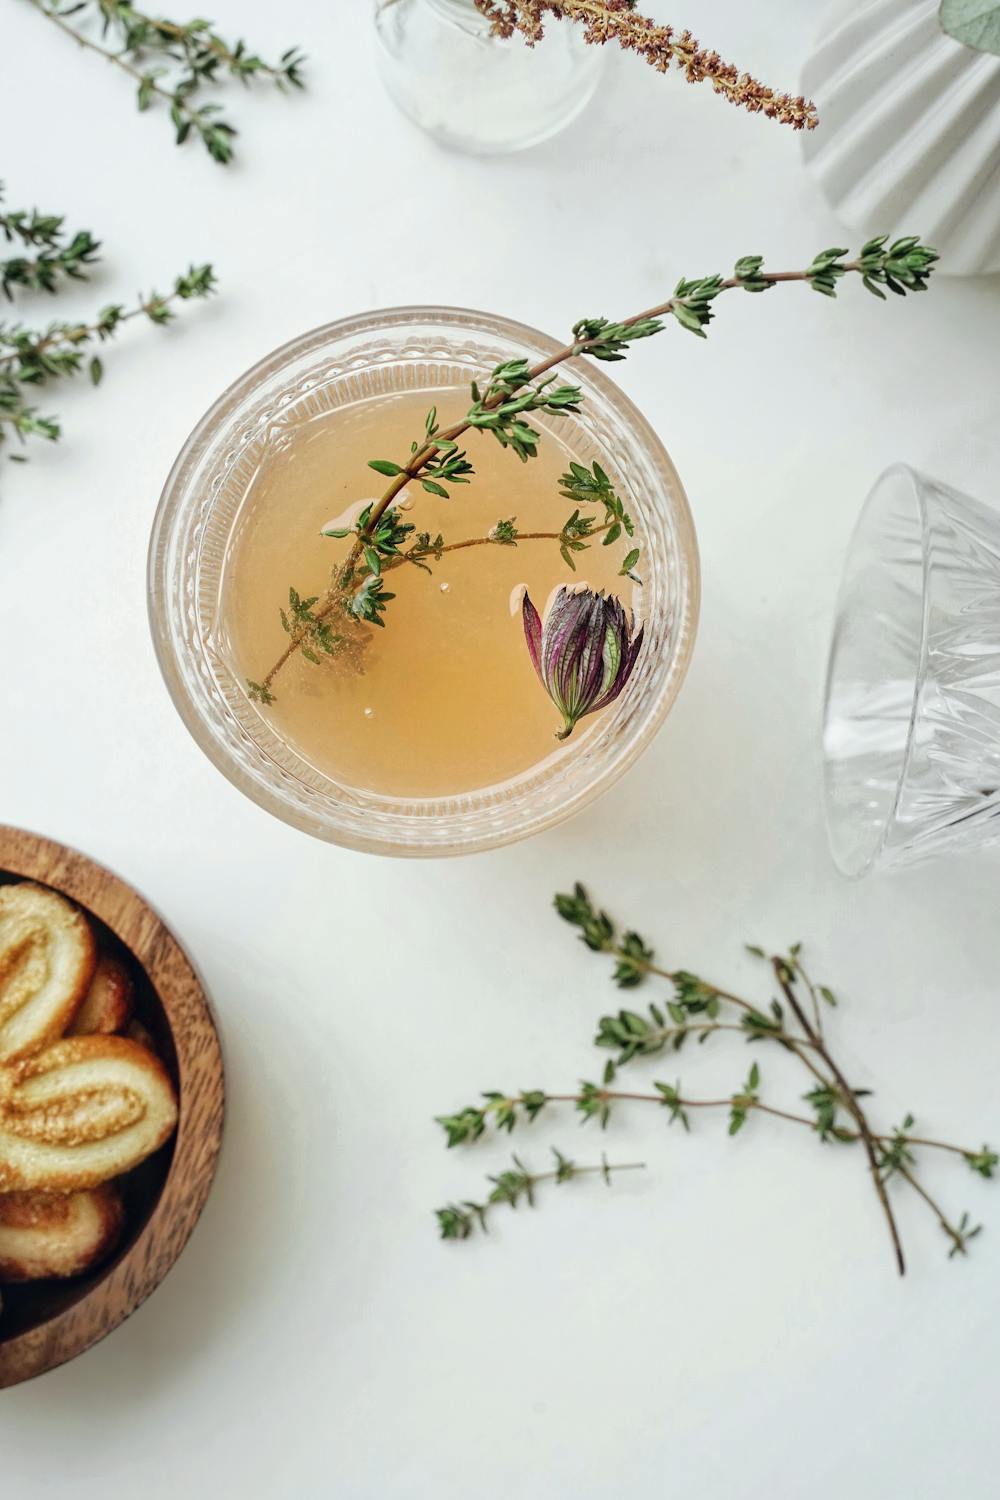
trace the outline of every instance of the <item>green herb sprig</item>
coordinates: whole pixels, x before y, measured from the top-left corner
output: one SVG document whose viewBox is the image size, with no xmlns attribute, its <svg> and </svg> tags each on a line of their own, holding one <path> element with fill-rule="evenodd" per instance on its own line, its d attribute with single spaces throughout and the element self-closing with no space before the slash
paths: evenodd
<svg viewBox="0 0 1000 1500">
<path fill-rule="evenodd" d="M 656 964 L 654 949 L 634 931 L 621 931 L 580 885 L 554 899 L 559 915 L 577 929 L 588 949 L 613 958 L 612 980 L 620 989 L 631 990 L 655 977 L 669 986 L 664 1000 L 650 1002 L 645 1013 L 626 1008 L 600 1017 L 594 1041 L 599 1048 L 614 1051 L 598 1081 L 584 1080 L 574 1089 L 558 1093 L 542 1089 L 484 1092 L 483 1101 L 437 1117 L 450 1148 L 479 1140 L 490 1128 L 507 1133 L 532 1122 L 552 1106 L 571 1106 L 584 1121 L 596 1120 L 604 1128 L 617 1107 L 637 1103 L 655 1106 L 688 1131 L 693 1113 L 703 1110 L 725 1112 L 729 1136 L 740 1133 L 754 1114 L 766 1115 L 809 1130 L 820 1143 L 860 1147 L 867 1158 L 870 1178 L 887 1223 L 899 1272 L 905 1273 L 905 1259 L 887 1185 L 899 1177 L 930 1209 L 948 1239 L 950 1256 L 965 1254 L 981 1229 L 965 1212 L 955 1220 L 947 1214 L 919 1180 L 917 1150 L 934 1150 L 959 1159 L 980 1178 L 994 1178 L 1000 1158 L 988 1145 L 973 1149 L 916 1133 L 912 1113 L 888 1132 L 872 1128 L 865 1103 L 871 1092 L 849 1085 L 824 1036 L 824 1014 L 838 1003 L 832 989 L 813 980 L 804 967 L 801 944 L 794 944 L 786 954 L 771 954 L 754 945 L 748 951 L 765 962 L 780 994 L 762 1006 L 683 969 L 672 970 Z M 737 1034 L 749 1044 L 771 1044 L 796 1057 L 810 1076 L 810 1089 L 802 1096 L 809 1113 L 779 1107 L 763 1097 L 761 1067 L 754 1060 L 743 1082 L 728 1095 L 707 1098 L 686 1093 L 679 1081 L 653 1081 L 652 1091 L 628 1091 L 616 1086 L 620 1069 L 639 1059 L 680 1051 L 689 1042 L 704 1043 L 723 1033 Z"/>
<path fill-rule="evenodd" d="M 517 1155 L 512 1155 L 512 1167 L 487 1178 L 492 1187 L 485 1201 L 465 1200 L 438 1208 L 435 1213 L 441 1239 L 467 1240 L 477 1228 L 483 1231 L 488 1229 L 487 1217 L 491 1209 L 505 1203 L 515 1210 L 521 1203 L 535 1207 L 535 1191 L 541 1183 L 563 1184 L 587 1176 L 599 1174 L 607 1186 L 611 1186 L 613 1174 L 628 1171 L 643 1170 L 645 1163 L 610 1163 L 603 1154 L 598 1164 L 579 1165 L 553 1147 L 554 1169 L 534 1174 Z"/>
<path fill-rule="evenodd" d="M 16 321 L 0 322 L 0 445 L 11 433 L 22 441 L 32 436 L 55 442 L 62 433 L 57 417 L 40 414 L 31 397 L 42 386 L 77 375 L 85 367 L 94 386 L 103 379 L 103 361 L 93 349 L 110 341 L 126 323 L 140 317 L 161 328 L 174 319 L 177 303 L 206 298 L 215 290 L 216 278 L 211 264 L 194 265 L 175 279 L 170 293 L 151 292 L 130 306 L 114 302 L 101 309 L 92 321 L 54 321 L 39 329 Z M 80 280 L 95 258 L 100 243 L 84 230 L 67 239 L 63 236 L 61 216 L 40 214 L 33 210 L 0 214 L 0 228 L 8 240 L 17 239 L 36 254 L 2 263 L 16 269 L 2 281 L 9 299 L 13 289 L 56 292 L 62 276 Z M 18 462 L 24 456 L 11 454 Z"/>
<path fill-rule="evenodd" d="M 212 22 L 198 18 L 184 23 L 150 16 L 124 0 L 30 0 L 37 10 L 85 49 L 97 54 L 133 80 L 139 110 L 145 112 L 156 100 L 166 104 L 179 146 L 192 136 L 198 139 L 213 160 L 226 165 L 233 157 L 236 129 L 224 116 L 218 102 L 201 103 L 202 91 L 228 75 L 246 85 L 258 80 L 267 81 L 281 91 L 303 87 L 304 54 L 296 47 L 287 50 L 272 64 L 250 50 L 242 39 L 230 44 L 212 29 Z M 90 20 L 99 21 L 101 42 L 79 27 Z"/>
<path fill-rule="evenodd" d="M 15 289 L 55 293 L 62 277 L 75 280 L 86 279 L 87 269 L 97 261 L 100 244 L 88 230 L 80 230 L 69 236 L 64 232 L 64 216 L 40 213 L 37 209 L 9 211 L 3 210 L 4 187 L 0 182 L 0 232 L 8 245 L 18 246 L 21 252 L 0 257 L 0 288 L 8 301 L 13 301 Z"/>
<path fill-rule="evenodd" d="M 611 363 L 625 358 L 633 343 L 658 335 L 671 322 L 704 339 L 719 296 L 734 289 L 758 295 L 786 282 L 801 282 L 827 297 L 835 297 L 841 279 L 856 275 L 871 294 L 884 300 L 886 289 L 898 295 L 925 290 L 938 256 L 914 235 L 891 241 L 886 234 L 868 240 L 853 260 L 846 249 L 835 247 L 821 252 L 801 271 L 769 272 L 758 254 L 740 258 L 729 278 L 717 274 L 693 280 L 682 278 L 664 303 L 616 323 L 600 316 L 577 321 L 568 344 L 531 367 L 523 358 L 497 364 L 484 386 L 473 382 L 469 407 L 459 420 L 442 430 L 435 407 L 428 413 L 422 438 L 412 441 L 406 462 L 377 458 L 368 466 L 391 481 L 381 497 L 354 526 L 326 532 L 329 537 L 353 539 L 347 557 L 333 568 L 329 588 L 316 602 L 315 616 L 320 622 L 343 612 L 356 622 L 382 625 L 385 605 L 391 597 L 375 582 L 387 568 L 408 561 L 428 565 L 450 550 L 479 545 L 513 545 L 530 540 L 555 541 L 567 567 L 575 568 L 574 557 L 601 535 L 606 546 L 633 532 L 633 524 L 607 473 L 596 462 L 589 470 L 575 463 L 562 479 L 560 492 L 574 502 L 576 508 L 558 533 L 518 531 L 513 519 L 500 519 L 487 535 L 450 543 L 427 532 L 417 534 L 410 547 L 385 551 L 379 539 L 382 522 L 408 483 L 418 483 L 436 497 L 451 498 L 451 486 L 468 484 L 475 470 L 458 440 L 471 430 L 488 433 L 525 463 L 537 454 L 541 434 L 527 419 L 531 413 L 577 413 L 584 394 L 579 386 L 556 384 L 551 370 L 580 356 Z M 247 685 L 250 696 L 265 704 L 274 702 L 273 682 L 287 662 L 310 638 L 308 630 L 292 634 L 287 646 L 260 681 Z M 620 573 L 639 581 L 640 548 L 634 547 L 626 556 Z M 603 521 L 582 508 L 592 504 L 603 508 Z"/>
</svg>

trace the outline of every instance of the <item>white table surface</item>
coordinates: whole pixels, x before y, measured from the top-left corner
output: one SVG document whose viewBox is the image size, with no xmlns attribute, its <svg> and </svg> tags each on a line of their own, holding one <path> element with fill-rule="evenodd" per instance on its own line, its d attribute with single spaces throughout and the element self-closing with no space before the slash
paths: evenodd
<svg viewBox="0 0 1000 1500">
<path fill-rule="evenodd" d="M 64 418 L 64 442 L 4 471 L 0 510 L 0 815 L 88 851 L 148 893 L 189 948 L 209 985 L 225 1038 L 230 1113 L 219 1176 L 202 1222 L 175 1272 L 129 1323 L 84 1358 L 0 1400 L 0 1488 L 5 1496 L 341 1497 L 346 1500 L 696 1494 L 700 1500 L 995 1496 L 1000 1325 L 1000 1191 L 955 1165 L 927 1162 L 927 1181 L 988 1226 L 968 1263 L 946 1263 L 944 1238 L 917 1202 L 898 1196 L 912 1272 L 899 1284 L 861 1162 L 759 1118 L 733 1143 L 713 1118 L 686 1139 L 637 1107 L 601 1138 L 557 1117 L 510 1143 L 540 1166 L 550 1145 L 650 1163 L 641 1180 L 571 1188 L 464 1246 L 438 1243 L 430 1209 L 471 1193 L 507 1158 L 507 1140 L 448 1155 L 431 1117 L 486 1088 L 568 1084 L 596 1070 L 591 1024 L 617 1001 L 606 974 L 550 912 L 551 893 L 577 878 L 655 941 L 666 961 L 752 984 L 741 942 L 804 939 L 845 1002 L 832 1025 L 853 1080 L 878 1083 L 877 1117 L 888 1125 L 912 1108 L 927 1130 L 975 1143 L 999 1137 L 996 864 L 981 856 L 851 886 L 833 872 L 825 846 L 816 776 L 816 729 L 825 645 L 840 558 L 864 491 L 885 464 L 903 458 L 989 500 L 1000 476 L 997 412 L 998 282 L 937 280 L 925 298 L 882 306 L 851 284 L 836 306 L 797 287 L 722 303 L 707 344 L 668 331 L 615 372 L 670 445 L 694 507 L 704 566 L 704 612 L 690 680 L 658 741 L 615 792 L 564 828 L 473 862 L 397 863 L 330 848 L 278 823 L 230 788 L 192 743 L 167 698 L 146 633 L 145 543 L 161 483 L 182 440 L 213 397 L 261 354 L 312 325 L 377 305 L 439 301 L 491 308 L 556 332 L 586 312 L 627 315 L 674 285 L 759 250 L 773 266 L 799 266 L 842 235 L 801 168 L 795 136 L 620 58 L 599 101 L 569 134 L 520 158 L 485 163 L 441 153 L 392 110 L 375 78 L 363 0 L 213 0 L 212 15 L 265 51 L 300 42 L 310 54 L 308 93 L 293 101 L 235 96 L 242 158 L 228 171 L 172 143 L 165 120 L 135 114 L 127 87 L 19 3 L 0 22 L 0 136 L 9 203 L 36 202 L 101 235 L 106 258 L 93 284 L 52 307 L 84 310 L 210 257 L 222 294 L 165 331 L 130 329 L 108 353 L 105 387 L 52 390 L 41 402 Z M 704 38 L 775 83 L 793 85 L 815 21 L 806 5 L 705 0 L 696 22 Z M 721 1046 L 682 1061 L 688 1087 L 729 1091 L 741 1080 L 747 1054 Z M 767 1083 L 793 1101 L 800 1079 L 761 1053 Z"/>
</svg>

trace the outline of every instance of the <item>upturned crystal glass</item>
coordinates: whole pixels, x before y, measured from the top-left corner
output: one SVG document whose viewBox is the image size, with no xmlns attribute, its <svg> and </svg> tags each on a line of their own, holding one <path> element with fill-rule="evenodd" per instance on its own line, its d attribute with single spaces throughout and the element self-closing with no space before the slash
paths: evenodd
<svg viewBox="0 0 1000 1500">
<path fill-rule="evenodd" d="M 414 123 L 447 147 L 475 154 L 509 153 L 541 143 L 565 128 L 582 112 L 596 90 L 603 67 L 602 48 L 584 43 L 578 26 L 552 19 L 541 42 L 530 48 L 520 35 L 505 40 L 492 35 L 490 23 L 469 0 L 374 0 L 378 65 L 385 87 L 396 104 Z"/>
<path fill-rule="evenodd" d="M 481 850 L 523 838 L 568 818 L 612 785 L 649 744 L 676 698 L 692 652 L 699 602 L 699 571 L 694 531 L 683 488 L 665 449 L 641 414 L 593 361 L 575 360 L 570 378 L 585 392 L 579 413 L 547 416 L 536 424 L 565 441 L 583 461 L 596 457 L 608 470 L 636 524 L 643 557 L 642 613 L 646 634 L 638 665 L 620 697 L 582 734 L 512 781 L 451 797 L 399 799 L 341 783 L 318 772 L 282 739 L 249 697 L 217 633 L 225 561 L 242 503 L 263 456 L 302 418 L 380 395 L 465 385 L 507 359 L 523 357 L 533 364 L 558 352 L 556 341 L 526 326 L 492 315 L 456 309 L 413 307 L 360 315 L 307 333 L 269 355 L 234 384 L 203 417 L 180 452 L 165 487 L 154 523 L 149 556 L 149 609 L 155 649 L 173 701 L 196 741 L 230 781 L 273 814 L 315 836 L 353 848 L 395 855 L 447 855 Z"/>
<path fill-rule="evenodd" d="M 992 844 L 1000 840 L 1000 515 L 974 498 L 899 464 L 883 473 L 868 497 L 851 540 L 838 601 L 827 679 L 823 732 L 827 823 L 835 863 L 850 877 L 936 855 Z"/>
</svg>

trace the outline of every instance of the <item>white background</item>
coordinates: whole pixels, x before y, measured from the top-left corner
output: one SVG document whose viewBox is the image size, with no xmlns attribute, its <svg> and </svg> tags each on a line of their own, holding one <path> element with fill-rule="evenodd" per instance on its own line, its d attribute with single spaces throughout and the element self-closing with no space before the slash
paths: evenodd
<svg viewBox="0 0 1000 1500">
<path fill-rule="evenodd" d="M 431 1117 L 490 1087 L 565 1086 L 596 1071 L 592 1022 L 618 1001 L 604 969 L 551 914 L 551 894 L 576 878 L 656 942 L 662 958 L 737 984 L 760 983 L 740 944 L 803 939 L 844 1002 L 832 1025 L 852 1081 L 877 1084 L 876 1118 L 887 1125 L 912 1108 L 927 1131 L 978 1144 L 999 1137 L 996 864 L 980 856 L 851 887 L 829 865 L 817 793 L 816 729 L 826 637 L 842 550 L 866 489 L 885 464 L 903 458 L 990 500 L 1000 475 L 997 415 L 998 282 L 937 280 L 925 297 L 882 305 L 851 284 L 834 305 L 798 287 L 723 302 L 705 345 L 676 330 L 637 350 L 615 373 L 667 441 L 691 498 L 702 549 L 705 606 L 690 680 L 658 741 L 615 792 L 561 830 L 470 862 L 392 863 L 322 845 L 268 817 L 224 782 L 188 738 L 161 684 L 146 631 L 144 576 L 146 538 L 163 478 L 188 431 L 217 393 L 267 350 L 313 325 L 378 305 L 437 301 L 489 308 L 558 333 L 584 313 L 626 314 L 750 251 L 793 268 L 842 236 L 802 169 L 794 135 L 628 59 L 614 59 L 602 97 L 567 135 L 522 157 L 486 163 L 444 154 L 393 111 L 376 79 L 363 0 L 215 0 L 210 13 L 267 54 L 298 41 L 310 54 L 308 93 L 291 101 L 233 91 L 241 160 L 222 170 L 193 146 L 175 151 L 165 119 L 135 114 L 128 84 L 12 0 L 0 18 L 0 137 L 9 201 L 62 211 L 106 242 L 100 273 L 58 308 L 83 310 L 169 279 L 194 259 L 216 262 L 222 294 L 163 331 L 130 327 L 107 354 L 105 385 L 44 393 L 66 425 L 63 443 L 3 472 L 0 500 L 0 815 L 93 854 L 149 894 L 196 957 L 224 1030 L 230 1106 L 221 1172 L 200 1228 L 168 1281 L 124 1328 L 87 1356 L 0 1402 L 0 1490 L 6 1496 L 342 1497 L 346 1500 L 687 1494 L 984 1500 L 996 1494 L 1000 1300 L 1000 1193 L 959 1164 L 927 1162 L 927 1181 L 988 1226 L 968 1262 L 947 1264 L 944 1237 L 918 1202 L 897 1196 L 912 1272 L 900 1284 L 860 1158 L 760 1118 L 729 1143 L 722 1120 L 703 1118 L 688 1138 L 638 1106 L 601 1138 L 557 1117 L 510 1143 L 540 1167 L 550 1145 L 650 1163 L 641 1180 L 571 1186 L 464 1246 L 438 1243 L 431 1208 L 476 1191 L 507 1157 L 507 1141 L 447 1154 Z M 689 19 L 704 39 L 776 85 L 793 86 L 813 36 L 810 5 L 706 0 Z M 689 1090 L 728 1092 L 742 1080 L 748 1054 L 722 1044 L 682 1061 Z M 773 1095 L 794 1102 L 800 1080 L 759 1053 Z"/>
</svg>

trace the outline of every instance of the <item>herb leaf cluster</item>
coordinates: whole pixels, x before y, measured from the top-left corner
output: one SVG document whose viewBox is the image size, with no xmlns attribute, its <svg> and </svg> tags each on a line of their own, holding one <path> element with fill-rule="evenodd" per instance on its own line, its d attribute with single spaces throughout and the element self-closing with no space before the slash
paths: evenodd
<svg viewBox="0 0 1000 1500">
<path fill-rule="evenodd" d="M 100 384 L 105 370 L 96 348 L 110 341 L 124 324 L 138 317 L 161 327 L 174 319 L 177 303 L 206 298 L 214 291 L 217 282 L 211 264 L 194 265 L 176 279 L 169 293 L 150 292 L 131 305 L 108 303 L 89 321 L 54 320 L 38 327 L 13 318 L 0 322 L 0 445 L 12 434 L 22 442 L 31 436 L 54 442 L 61 436 L 61 424 L 55 415 L 39 413 L 33 394 L 41 387 L 75 376 L 86 366 L 92 385 Z M 98 261 L 101 244 L 88 230 L 64 231 L 64 217 L 36 210 L 5 210 L 0 184 L 0 235 L 19 252 L 0 260 L 0 283 L 9 302 L 18 295 L 36 293 L 55 294 L 70 281 L 85 280 L 89 269 Z"/>
<path fill-rule="evenodd" d="M 614 1173 L 644 1169 L 644 1163 L 610 1163 L 603 1153 L 598 1164 L 580 1165 L 553 1147 L 554 1166 L 549 1172 L 533 1173 L 517 1155 L 512 1155 L 512 1166 L 487 1178 L 492 1187 L 484 1201 L 466 1200 L 447 1204 L 435 1211 L 440 1237 L 447 1240 L 466 1240 L 478 1229 L 487 1232 L 489 1211 L 503 1203 L 515 1209 L 521 1204 L 534 1207 L 537 1187 L 543 1183 L 562 1184 L 596 1174 L 610 1187 Z"/>
<path fill-rule="evenodd" d="M 5 212 L 3 208 L 3 184 L 0 182 L 0 233 L 8 246 L 14 247 L 13 252 L 0 255 L 0 289 L 8 301 L 13 301 L 15 290 L 55 293 L 62 277 L 74 280 L 86 279 L 87 269 L 97 260 L 100 244 L 88 230 L 79 230 L 69 236 L 64 229 L 64 216 L 44 214 L 36 209 Z"/>
<path fill-rule="evenodd" d="M 655 1106 L 686 1132 L 698 1111 L 724 1112 L 729 1137 L 742 1133 L 754 1116 L 764 1115 L 807 1129 L 821 1145 L 860 1147 L 868 1162 L 872 1184 L 885 1215 L 900 1273 L 906 1268 L 888 1187 L 898 1179 L 925 1203 L 947 1238 L 950 1256 L 965 1254 L 981 1229 L 966 1212 L 952 1219 L 919 1179 L 919 1151 L 935 1151 L 959 1160 L 978 1177 L 993 1179 L 1000 1161 L 994 1149 L 964 1147 L 918 1133 L 912 1112 L 887 1133 L 873 1128 L 868 1117 L 869 1090 L 848 1085 L 825 1036 L 824 1018 L 838 1002 L 830 987 L 814 981 L 804 964 L 801 944 L 793 944 L 786 953 L 771 953 L 753 944 L 748 950 L 763 962 L 779 993 L 760 1005 L 684 969 L 672 970 L 657 964 L 653 947 L 633 930 L 621 930 L 578 883 L 572 891 L 555 896 L 559 916 L 575 928 L 586 948 L 613 959 L 612 980 L 618 989 L 630 991 L 656 978 L 668 987 L 663 999 L 650 1002 L 644 1013 L 627 1007 L 599 1017 L 594 1041 L 597 1048 L 613 1051 L 598 1080 L 585 1079 L 563 1093 L 537 1088 L 510 1092 L 494 1089 L 483 1092 L 481 1101 L 437 1117 L 450 1148 L 477 1142 L 492 1129 L 509 1134 L 531 1124 L 550 1109 L 570 1106 L 583 1122 L 595 1121 L 603 1128 L 617 1109 L 639 1103 Z M 688 1094 L 679 1080 L 654 1079 L 650 1091 L 625 1090 L 618 1085 L 619 1070 L 654 1055 L 679 1053 L 688 1042 L 704 1043 L 727 1032 L 749 1044 L 777 1047 L 798 1060 L 809 1075 L 810 1089 L 801 1097 L 807 1112 L 773 1104 L 764 1092 L 762 1068 L 756 1058 L 732 1093 L 712 1098 Z M 439 1225 L 445 1238 L 465 1238 L 464 1234 L 447 1232 L 438 1212 Z"/>
<path fill-rule="evenodd" d="M 203 18 L 182 22 L 149 15 L 124 0 L 30 0 L 37 10 L 85 49 L 97 54 L 132 79 L 139 111 L 146 112 L 156 101 L 165 105 L 179 146 L 190 137 L 197 138 L 212 159 L 224 165 L 233 158 L 236 130 L 217 101 L 202 102 L 205 88 L 219 85 L 226 75 L 246 85 L 265 80 L 281 91 L 302 88 L 304 56 L 297 47 L 288 48 L 276 62 L 267 62 L 240 40 L 228 42 Z"/>
</svg>

